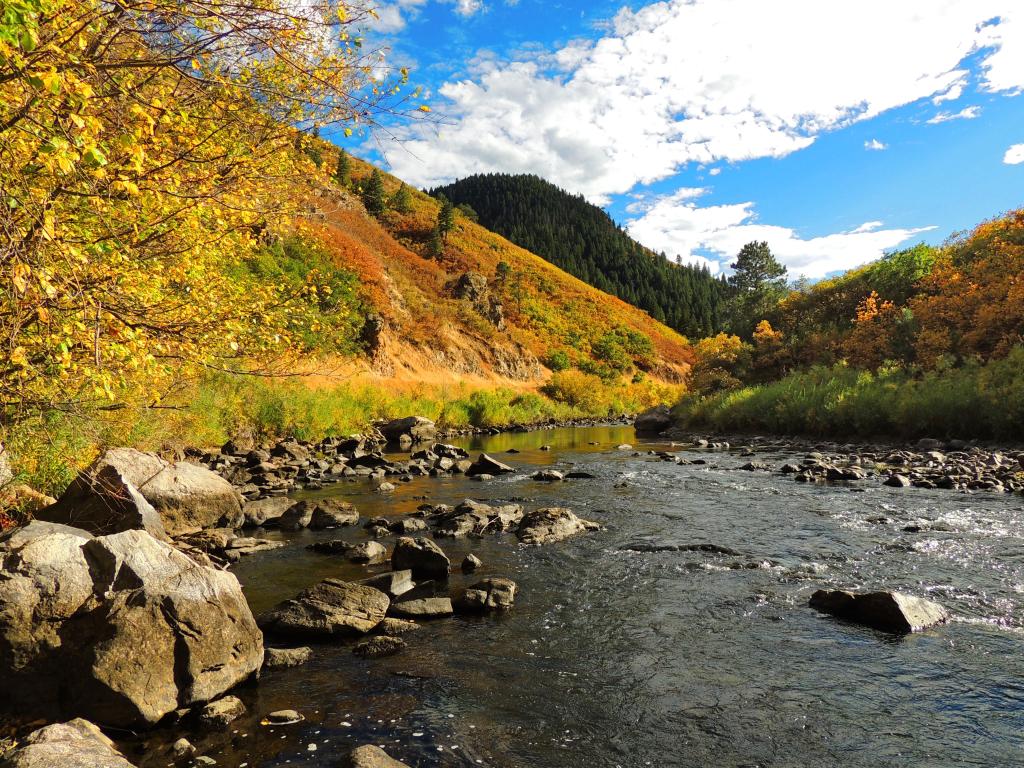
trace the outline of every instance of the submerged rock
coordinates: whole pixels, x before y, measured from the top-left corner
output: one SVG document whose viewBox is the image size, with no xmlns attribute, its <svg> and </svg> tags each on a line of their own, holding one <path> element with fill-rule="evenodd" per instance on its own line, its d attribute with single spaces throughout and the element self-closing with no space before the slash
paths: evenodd
<svg viewBox="0 0 1024 768">
<path fill-rule="evenodd" d="M 103 734 L 97 726 L 83 719 L 74 719 L 68 722 L 50 725 L 35 731 L 25 738 L 18 747 L 2 764 L 7 768 L 133 768 L 132 764 L 117 750 L 113 742 Z"/>
<path fill-rule="evenodd" d="M 281 636 L 314 637 L 350 636 L 370 632 L 384 617 L 390 603 L 388 596 L 381 591 L 368 586 L 346 582 L 336 579 L 327 579 L 304 590 L 294 598 L 283 602 L 273 609 L 259 616 L 257 620 L 259 625 L 265 632 Z"/>
<path fill-rule="evenodd" d="M 358 643 L 353 649 L 354 654 L 363 658 L 380 658 L 397 654 L 406 648 L 406 642 L 398 637 L 386 635 L 378 635 Z"/>
<path fill-rule="evenodd" d="M 0 541 L 0 661 L 0 701 L 24 712 L 51 717 L 82 716 L 108 725 L 126 727 L 153 723 L 175 710 L 214 699 L 259 670 L 263 661 L 262 638 L 235 575 L 202 565 L 141 530 L 93 538 L 86 533 L 35 522 Z"/>
<path fill-rule="evenodd" d="M 888 632 L 900 634 L 916 632 L 947 621 L 950 614 L 940 605 L 931 601 L 897 592 L 882 591 L 867 593 L 856 593 L 840 590 L 818 590 L 810 597 L 809 606 L 822 612 Z"/>
<path fill-rule="evenodd" d="M 571 510 L 564 508 L 542 508 L 526 514 L 521 521 L 517 530 L 517 536 L 521 543 L 529 545 L 541 545 L 555 542 L 586 531 L 599 530 L 600 524 L 580 519 Z"/>
</svg>

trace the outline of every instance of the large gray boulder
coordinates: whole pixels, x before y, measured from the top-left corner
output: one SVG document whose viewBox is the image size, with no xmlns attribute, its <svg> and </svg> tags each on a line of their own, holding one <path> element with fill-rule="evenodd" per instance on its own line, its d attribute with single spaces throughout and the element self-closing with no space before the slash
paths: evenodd
<svg viewBox="0 0 1024 768">
<path fill-rule="evenodd" d="M 158 512 L 167 534 L 174 536 L 210 527 L 241 527 L 244 521 L 240 496 L 228 481 L 204 467 L 186 462 L 170 463 L 153 454 L 126 448 L 116 448 L 107 451 L 77 477 L 54 505 L 36 514 L 37 518 L 80 527 L 98 535 L 129 529 L 131 520 L 115 522 L 121 518 L 104 512 L 108 507 L 112 492 L 123 494 L 118 484 L 129 484 Z"/>
<path fill-rule="evenodd" d="M 422 416 L 410 416 L 389 421 L 379 427 L 381 433 L 388 442 L 410 444 L 432 441 L 436 434 L 436 427 L 434 422 Z"/>
<path fill-rule="evenodd" d="M 257 527 L 278 525 L 280 519 L 290 507 L 296 504 L 295 500 L 282 496 L 259 499 L 247 502 L 243 508 L 244 521 L 242 527 Z"/>
<path fill-rule="evenodd" d="M 306 589 L 294 598 L 285 601 L 258 618 L 259 625 L 269 634 L 281 636 L 310 638 L 360 635 L 373 630 L 385 616 L 391 600 L 384 592 L 368 586 L 334 579 L 326 579 Z"/>
<path fill-rule="evenodd" d="M 117 750 L 113 742 L 103 734 L 97 726 L 83 719 L 74 719 L 68 722 L 50 725 L 35 731 L 25 738 L 3 764 L 7 768 L 133 768 L 132 764 Z"/>
<path fill-rule="evenodd" d="M 655 435 L 663 433 L 671 427 L 673 422 L 668 405 L 660 405 L 649 409 L 638 415 L 634 422 L 634 428 L 637 434 L 648 434 Z"/>
<path fill-rule="evenodd" d="M 101 537 L 35 522 L 0 541 L 0 676 L 6 683 L 0 690 L 0 703 L 47 717 L 81 716 L 106 725 L 125 727 L 153 724 L 172 711 L 214 699 L 258 671 L 263 661 L 263 639 L 234 575 L 202 565 L 143 531 L 128 531 Z"/>
<path fill-rule="evenodd" d="M 516 533 L 521 543 L 529 545 L 542 545 L 555 542 L 581 533 L 600 529 L 600 524 L 578 518 L 573 512 L 565 508 L 542 508 L 526 514 L 522 519 Z"/>
<path fill-rule="evenodd" d="M 818 590 L 811 597 L 809 603 L 811 607 L 825 613 L 891 633 L 904 634 L 921 631 L 932 626 L 946 622 L 949 618 L 948 612 L 940 605 L 932 601 L 897 592 L 881 591 L 866 593 L 858 593 L 842 590 Z"/>
</svg>

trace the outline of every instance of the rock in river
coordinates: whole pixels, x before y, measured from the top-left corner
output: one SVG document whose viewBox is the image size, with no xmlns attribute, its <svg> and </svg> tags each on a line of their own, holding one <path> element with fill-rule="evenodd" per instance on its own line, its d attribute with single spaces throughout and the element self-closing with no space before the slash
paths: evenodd
<svg viewBox="0 0 1024 768">
<path fill-rule="evenodd" d="M 469 476 L 495 475 L 512 473 L 516 472 L 514 468 L 495 459 L 485 453 L 481 453 L 475 462 L 468 467 L 465 474 Z"/>
<path fill-rule="evenodd" d="M 50 725 L 35 731 L 25 738 L 3 764 L 7 768 L 133 768 L 132 764 L 116 749 L 114 743 L 102 733 L 98 727 L 83 719 L 74 719 L 68 722 Z"/>
<path fill-rule="evenodd" d="M 349 768 L 409 768 L 408 765 L 392 758 L 381 748 L 371 745 L 364 745 L 355 749 L 349 754 Z"/>
<path fill-rule="evenodd" d="M 397 540 L 392 557 L 392 567 L 394 571 L 411 570 L 414 577 L 435 578 L 446 579 L 450 571 L 450 560 L 439 546 L 429 539 L 414 539 L 410 537 L 402 537 Z"/>
<path fill-rule="evenodd" d="M 298 647 L 296 648 L 266 648 L 265 652 L 264 669 L 273 669 L 290 668 L 299 666 L 309 661 L 312 657 L 313 653 L 311 647 Z"/>
<path fill-rule="evenodd" d="M 451 600 L 446 597 L 429 597 L 392 603 L 389 611 L 389 615 L 405 618 L 438 618 L 453 615 L 453 608 Z"/>
<path fill-rule="evenodd" d="M 362 580 L 358 583 L 378 589 L 395 598 L 412 590 L 415 586 L 410 569 L 383 573 Z"/>
<path fill-rule="evenodd" d="M 578 518 L 572 511 L 564 508 L 542 508 L 526 514 L 518 526 L 517 535 L 521 543 L 529 545 L 542 545 L 558 541 L 583 532 L 600 529 L 600 524 Z"/>
<path fill-rule="evenodd" d="M 386 635 L 379 635 L 358 643 L 353 649 L 354 654 L 363 658 L 380 658 L 397 654 L 406 648 L 406 643 L 402 638 Z"/>
<path fill-rule="evenodd" d="M 263 641 L 235 575 L 200 564 L 141 530 L 94 538 L 85 532 L 36 521 L 0 540 L 0 680 L 0 701 L 23 712 L 56 717 L 82 716 L 107 725 L 127 727 L 154 723 L 172 711 L 216 698 L 257 671 L 263 662 Z"/>
<path fill-rule="evenodd" d="M 468 613 L 510 609 L 514 603 L 517 587 L 514 581 L 504 578 L 488 578 L 474 584 L 463 593 L 455 602 L 455 606 L 459 611 Z"/>
<path fill-rule="evenodd" d="M 856 593 L 840 590 L 818 590 L 810 597 L 809 606 L 822 612 L 888 632 L 900 634 L 920 631 L 948 620 L 950 614 L 940 605 L 931 601 L 897 592 L 882 591 L 867 593 Z"/>
<path fill-rule="evenodd" d="M 369 586 L 346 582 L 336 579 L 327 579 L 306 589 L 294 598 L 283 602 L 273 609 L 259 616 L 258 623 L 267 633 L 286 636 L 310 637 L 352 636 L 369 632 L 385 617 L 390 601 L 386 594 Z"/>
<path fill-rule="evenodd" d="M 122 527 L 107 528 L 112 522 L 104 511 L 109 501 L 110 482 L 115 475 L 138 491 L 159 514 L 167 534 L 174 536 L 210 527 L 241 527 L 244 519 L 239 494 L 228 481 L 206 468 L 186 462 L 169 463 L 155 455 L 128 448 L 107 449 L 89 468 L 80 473 L 54 505 L 36 515 L 38 519 L 73 525 L 97 534 L 104 534 L 127 529 Z M 114 493 L 121 493 L 115 486 Z"/>
</svg>

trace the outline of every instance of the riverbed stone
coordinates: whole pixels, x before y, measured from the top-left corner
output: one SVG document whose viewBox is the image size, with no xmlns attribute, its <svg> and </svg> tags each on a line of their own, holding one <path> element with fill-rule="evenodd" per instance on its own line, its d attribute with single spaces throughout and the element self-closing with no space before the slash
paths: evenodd
<svg viewBox="0 0 1024 768">
<path fill-rule="evenodd" d="M 518 587 L 515 582 L 506 578 L 488 578 L 474 584 L 462 593 L 455 602 L 455 608 L 462 612 L 468 613 L 507 610 L 513 606 Z"/>
<path fill-rule="evenodd" d="M 368 586 L 342 581 L 338 579 L 327 579 L 302 591 L 294 598 L 284 601 L 273 609 L 259 616 L 257 620 L 261 628 L 269 634 L 281 636 L 306 637 L 325 637 L 358 635 L 371 631 L 384 617 L 390 603 L 389 597 L 381 591 Z"/>
<path fill-rule="evenodd" d="M 938 603 L 903 593 L 887 591 L 858 593 L 842 590 L 818 590 L 811 597 L 809 603 L 811 607 L 825 613 L 891 633 L 902 634 L 921 631 L 935 625 L 946 622 L 949 618 L 948 612 Z"/>
<path fill-rule="evenodd" d="M 396 636 L 410 633 L 420 629 L 420 625 L 414 621 L 392 617 L 385 617 L 375 630 L 384 635 Z"/>
<path fill-rule="evenodd" d="M 463 573 L 470 573 L 474 572 L 483 565 L 481 558 L 472 553 L 466 555 L 461 564 L 461 569 Z"/>
<path fill-rule="evenodd" d="M 80 717 L 67 722 L 49 725 L 29 734 L 7 758 L 3 764 L 6 768 L 133 768 L 132 764 L 117 750 L 113 742 L 94 724 Z"/>
<path fill-rule="evenodd" d="M 331 528 L 357 525 L 359 521 L 359 513 L 352 504 L 344 500 L 327 498 L 316 500 L 313 504 L 313 512 L 308 526 L 314 530 L 321 530 Z"/>
<path fill-rule="evenodd" d="M 242 527 L 270 527 L 278 524 L 283 514 L 297 502 L 285 497 L 268 497 L 247 502 L 243 508 L 244 522 Z"/>
<path fill-rule="evenodd" d="M 263 662 L 262 638 L 234 575 L 202 565 L 139 529 L 93 538 L 39 529 L 36 533 L 21 530 L 0 545 L 0 673 L 5 681 L 0 697 L 7 705 L 49 717 L 82 716 L 112 726 L 126 727 L 154 723 L 169 712 L 216 698 L 257 671 Z"/>
<path fill-rule="evenodd" d="M 401 537 L 397 541 L 392 556 L 392 567 L 394 571 L 411 570 L 414 577 L 435 578 L 446 579 L 450 572 L 450 560 L 440 547 L 431 540 L 422 538 Z"/>
<path fill-rule="evenodd" d="M 364 745 L 355 749 L 349 754 L 349 768 L 410 768 L 407 764 L 391 758 L 383 749 L 373 745 Z"/>
<path fill-rule="evenodd" d="M 468 476 L 478 476 L 489 475 L 493 477 L 497 475 L 514 473 L 516 470 L 512 467 L 497 460 L 485 453 L 481 453 L 476 460 L 467 469 L 465 473 Z"/>
<path fill-rule="evenodd" d="M 542 508 L 526 514 L 521 521 L 517 530 L 517 537 L 521 543 L 529 545 L 542 545 L 552 543 L 588 531 L 599 530 L 600 524 L 580 519 L 571 510 L 564 508 Z"/>
<path fill-rule="evenodd" d="M 422 619 L 451 616 L 454 612 L 452 602 L 449 597 L 428 597 L 392 603 L 388 614 L 401 618 Z"/>
<path fill-rule="evenodd" d="M 391 420 L 380 426 L 380 432 L 388 442 L 397 443 L 406 442 L 410 444 L 433 440 L 436 434 L 436 426 L 434 422 L 422 416 L 410 416 Z"/>
<path fill-rule="evenodd" d="M 235 696 L 227 696 L 207 704 L 200 710 L 198 717 L 199 722 L 203 727 L 212 729 L 225 727 L 246 713 L 246 708 L 243 702 Z"/>
<path fill-rule="evenodd" d="M 360 642 L 353 649 L 353 653 L 357 656 L 370 659 L 381 658 L 397 654 L 406 648 L 406 641 L 398 637 L 387 635 L 378 635 Z"/>
<path fill-rule="evenodd" d="M 304 646 L 293 648 L 265 648 L 264 669 L 279 669 L 299 666 L 309 661 L 313 655 L 311 647 Z"/>
<path fill-rule="evenodd" d="M 378 589 L 395 598 L 412 590 L 415 586 L 411 570 L 407 569 L 378 574 L 362 580 L 358 583 Z"/>
</svg>

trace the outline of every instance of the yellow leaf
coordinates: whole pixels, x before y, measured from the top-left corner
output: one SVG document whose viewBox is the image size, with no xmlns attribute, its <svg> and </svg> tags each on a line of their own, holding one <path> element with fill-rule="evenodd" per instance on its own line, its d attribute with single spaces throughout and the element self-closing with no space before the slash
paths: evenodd
<svg viewBox="0 0 1024 768">
<path fill-rule="evenodd" d="M 22 368 L 28 367 L 29 364 L 25 348 L 23 346 L 19 346 L 13 350 L 13 351 L 10 355 L 10 362 L 15 365 Z"/>
<path fill-rule="evenodd" d="M 29 266 L 23 263 L 17 263 L 12 270 L 12 281 L 16 290 L 19 295 L 23 295 L 27 292 L 29 278 L 31 274 L 31 270 Z"/>
<path fill-rule="evenodd" d="M 422 105 L 419 107 L 419 111 L 426 112 L 430 112 L 431 108 L 426 105 Z"/>
</svg>

